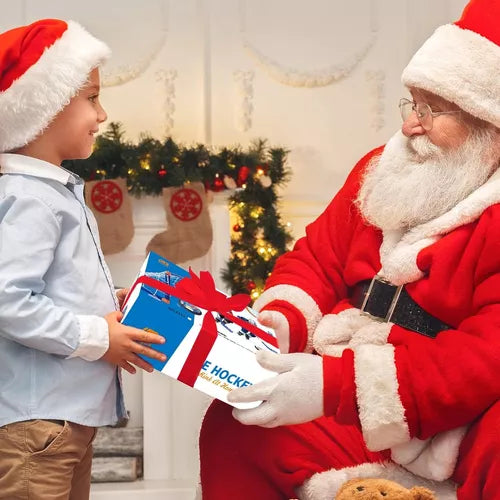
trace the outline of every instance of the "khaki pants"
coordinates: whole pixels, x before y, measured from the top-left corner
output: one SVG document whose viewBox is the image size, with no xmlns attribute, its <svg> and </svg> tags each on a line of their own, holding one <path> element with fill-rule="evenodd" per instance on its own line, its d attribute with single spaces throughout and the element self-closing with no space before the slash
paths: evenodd
<svg viewBox="0 0 500 500">
<path fill-rule="evenodd" d="M 6 425 L 0 428 L 0 499 L 13 500 L 88 500 L 90 492 L 90 482 L 92 455 L 92 444 L 95 434 L 95 428 L 80 425 L 69 422 L 45 420 L 31 420 Z"/>
</svg>

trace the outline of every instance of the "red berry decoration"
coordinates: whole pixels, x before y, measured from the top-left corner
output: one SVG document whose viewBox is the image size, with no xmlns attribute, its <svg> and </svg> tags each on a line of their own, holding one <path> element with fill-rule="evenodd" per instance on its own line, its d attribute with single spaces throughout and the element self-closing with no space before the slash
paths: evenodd
<svg viewBox="0 0 500 500">
<path fill-rule="evenodd" d="M 167 174 L 167 170 L 162 168 L 158 172 L 158 176 L 162 178 Z"/>
<path fill-rule="evenodd" d="M 254 290 L 256 287 L 256 286 L 255 282 L 251 281 L 250 280 L 247 284 L 247 289 L 250 291 Z"/>
<path fill-rule="evenodd" d="M 237 181 L 237 185 L 240 187 L 246 182 L 250 173 L 250 169 L 246 166 L 242 166 L 238 171 Z"/>
<path fill-rule="evenodd" d="M 241 226 L 239 224 L 235 224 L 233 227 L 233 231 L 238 232 L 241 230 Z"/>
<path fill-rule="evenodd" d="M 217 176 L 214 180 L 212 188 L 213 191 L 218 192 L 224 190 L 225 188 L 224 182 L 222 178 L 218 177 Z"/>
</svg>

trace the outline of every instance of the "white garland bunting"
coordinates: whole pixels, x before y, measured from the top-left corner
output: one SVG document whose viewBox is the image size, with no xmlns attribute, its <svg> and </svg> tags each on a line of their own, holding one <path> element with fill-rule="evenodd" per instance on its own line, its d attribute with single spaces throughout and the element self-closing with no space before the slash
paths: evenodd
<svg viewBox="0 0 500 500">
<path fill-rule="evenodd" d="M 121 65 L 112 71 L 106 71 L 105 66 L 103 69 L 103 76 L 102 83 L 103 87 L 109 87 L 121 85 L 135 79 L 147 70 L 162 48 L 166 40 L 166 32 L 163 32 L 160 38 L 150 53 L 136 64 L 134 65 Z"/>
<path fill-rule="evenodd" d="M 333 64 L 327 67 L 315 70 L 306 70 L 298 69 L 286 66 L 266 55 L 252 44 L 246 37 L 244 6 L 243 0 L 240 0 L 240 20 L 243 48 L 250 58 L 272 78 L 285 85 L 296 87 L 303 87 L 310 88 L 327 86 L 344 78 L 351 74 L 353 71 L 367 55 L 376 42 L 378 33 L 375 21 L 375 17 L 374 0 L 372 0 L 370 7 L 371 25 L 371 31 L 368 42 L 358 51 L 350 57 L 339 63 Z"/>
<path fill-rule="evenodd" d="M 366 72 L 366 79 L 370 86 L 370 91 L 373 101 L 371 108 L 373 114 L 372 127 L 377 131 L 381 130 L 385 124 L 385 104 L 384 100 L 385 94 L 385 73 L 381 70 L 372 70 Z"/>
<path fill-rule="evenodd" d="M 160 37 L 153 46 L 151 51 L 144 57 L 139 60 L 136 64 L 129 64 L 121 65 L 112 70 L 108 69 L 104 65 L 102 73 L 102 87 L 108 87 L 119 86 L 135 79 L 141 75 L 148 69 L 163 47 L 166 41 L 168 29 L 169 10 L 169 3 L 159 0 L 159 4 L 161 8 L 162 16 L 162 26 Z"/>
<path fill-rule="evenodd" d="M 246 71 L 240 70 L 238 71 L 234 71 L 233 76 L 236 86 L 238 103 L 236 103 L 235 114 L 235 123 L 238 130 L 242 132 L 248 131 L 252 127 L 253 97 L 253 82 L 255 74 L 254 71 Z"/>
<path fill-rule="evenodd" d="M 369 41 L 363 49 L 356 53 L 349 59 L 322 69 L 306 71 L 284 66 L 268 57 L 261 52 L 247 41 L 244 42 L 244 48 L 251 58 L 274 79 L 285 85 L 296 87 L 305 87 L 310 88 L 327 86 L 348 76 L 359 64 L 366 56 L 376 41 L 376 35 L 372 34 Z"/>
<path fill-rule="evenodd" d="M 163 83 L 163 87 L 165 92 L 165 96 L 163 108 L 164 110 L 164 118 L 165 122 L 164 131 L 166 135 L 170 135 L 174 125 L 174 121 L 173 117 L 175 110 L 175 103 L 176 91 L 174 82 L 177 77 L 177 70 L 159 70 L 156 74 L 157 81 Z"/>
</svg>

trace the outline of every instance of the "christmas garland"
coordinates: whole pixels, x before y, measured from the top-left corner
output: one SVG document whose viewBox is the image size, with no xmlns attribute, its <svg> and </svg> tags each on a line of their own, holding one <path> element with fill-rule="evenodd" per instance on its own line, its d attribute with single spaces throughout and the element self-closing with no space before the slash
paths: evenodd
<svg viewBox="0 0 500 500">
<path fill-rule="evenodd" d="M 245 151 L 238 147 L 221 149 L 217 152 L 201 144 L 190 147 L 179 145 L 170 137 L 162 141 L 146 136 L 142 137 L 137 144 L 125 140 L 122 126 L 118 123 L 110 123 L 106 132 L 97 138 L 93 153 L 87 160 L 73 160 L 65 162 L 63 166 L 76 173 L 86 180 L 100 180 L 126 177 L 128 190 L 133 196 L 161 195 L 163 188 L 183 185 L 190 182 L 202 182 L 207 191 L 231 190 L 230 207 L 233 220 L 231 239 L 231 256 L 222 274 L 223 279 L 233 293 L 249 292 L 254 300 L 259 296 L 277 258 L 285 251 L 292 238 L 286 226 L 281 220 L 277 207 L 278 197 L 275 189 L 289 179 L 290 171 L 286 165 L 287 151 L 282 148 L 269 148 L 263 140 L 256 141 Z"/>
</svg>

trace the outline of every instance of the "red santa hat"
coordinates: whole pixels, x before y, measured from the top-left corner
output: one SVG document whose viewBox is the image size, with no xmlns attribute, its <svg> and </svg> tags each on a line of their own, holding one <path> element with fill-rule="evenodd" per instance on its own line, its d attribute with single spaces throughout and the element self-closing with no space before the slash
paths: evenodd
<svg viewBox="0 0 500 500">
<path fill-rule="evenodd" d="M 471 0 L 464 10 L 461 19 L 457 22 L 439 27 L 417 52 L 403 72 L 402 81 L 407 87 L 418 87 L 438 95 L 445 99 L 454 103 L 470 114 L 500 127 L 500 78 L 498 72 L 500 68 L 500 0 Z"/>
<path fill-rule="evenodd" d="M 27 144 L 37 137 L 49 124 L 86 82 L 91 71 L 105 61 L 110 55 L 110 50 L 107 45 L 95 38 L 76 22 L 51 19 L 45 19 L 0 34 L 0 152 L 10 151 Z"/>
</svg>

